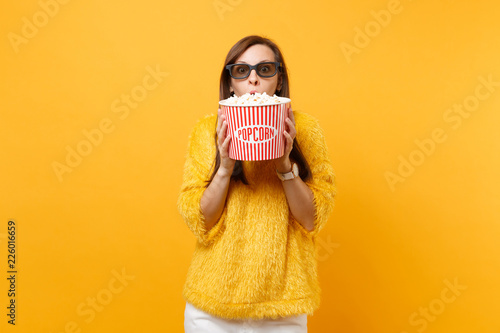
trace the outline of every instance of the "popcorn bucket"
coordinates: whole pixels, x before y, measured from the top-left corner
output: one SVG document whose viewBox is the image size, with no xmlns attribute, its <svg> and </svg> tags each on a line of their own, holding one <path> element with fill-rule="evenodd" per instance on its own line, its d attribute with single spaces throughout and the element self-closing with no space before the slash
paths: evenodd
<svg viewBox="0 0 500 333">
<path fill-rule="evenodd" d="M 225 115 L 228 126 L 227 135 L 231 136 L 231 141 L 229 147 L 229 157 L 235 160 L 251 161 L 255 161 L 275 159 L 284 155 L 285 139 L 283 133 L 285 129 L 285 120 L 287 116 L 287 111 L 290 106 L 290 99 L 286 98 L 280 98 L 280 103 L 256 105 L 230 105 L 224 100 L 219 102 L 223 113 Z"/>
</svg>

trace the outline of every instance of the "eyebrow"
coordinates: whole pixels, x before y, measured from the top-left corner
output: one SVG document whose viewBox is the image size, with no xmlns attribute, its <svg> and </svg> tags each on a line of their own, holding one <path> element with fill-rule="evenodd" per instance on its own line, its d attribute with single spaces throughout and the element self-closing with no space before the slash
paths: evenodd
<svg viewBox="0 0 500 333">
<path fill-rule="evenodd" d="M 257 63 L 267 62 L 271 62 L 273 61 L 269 60 L 265 59 L 267 60 L 263 60 Z M 243 61 L 239 60 L 241 61 L 237 61 L 236 63 L 240 63 L 249 64 L 247 62 Z"/>
</svg>

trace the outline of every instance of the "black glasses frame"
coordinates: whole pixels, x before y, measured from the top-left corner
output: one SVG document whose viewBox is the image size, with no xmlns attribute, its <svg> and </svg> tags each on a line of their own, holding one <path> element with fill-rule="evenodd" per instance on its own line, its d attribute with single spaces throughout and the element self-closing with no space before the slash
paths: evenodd
<svg viewBox="0 0 500 333">
<path fill-rule="evenodd" d="M 278 72 L 282 65 L 281 63 L 277 62 L 262 62 L 255 65 L 251 65 L 243 63 L 231 64 L 225 66 L 227 67 L 225 67 L 229 72 L 230 76 L 235 79 L 244 79 L 250 76 L 252 70 L 255 70 L 257 75 L 264 78 L 267 78 L 275 76 Z M 234 77 L 231 72 L 233 66 L 246 66 L 250 69 L 249 70 L 247 75 L 243 77 Z M 274 64 L 275 66 L 275 71 L 273 74 L 267 75 L 261 75 L 257 69 L 257 67 L 266 64 Z"/>
</svg>

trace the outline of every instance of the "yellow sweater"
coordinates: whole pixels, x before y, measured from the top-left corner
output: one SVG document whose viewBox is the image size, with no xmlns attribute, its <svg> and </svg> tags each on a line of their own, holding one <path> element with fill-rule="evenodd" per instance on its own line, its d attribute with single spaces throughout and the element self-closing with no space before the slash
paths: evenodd
<svg viewBox="0 0 500 333">
<path fill-rule="evenodd" d="M 186 301 L 212 315 L 228 319 L 253 319 L 287 317 L 306 313 L 310 315 L 319 307 L 321 290 L 318 283 L 316 236 L 324 226 L 334 205 L 335 187 L 335 176 L 328 155 L 323 133 L 315 119 L 305 113 L 294 111 L 297 133 L 296 139 L 312 171 L 312 178 L 306 182 L 313 193 L 316 210 L 315 228 L 310 232 L 294 219 L 290 212 L 281 182 L 275 172 L 272 161 L 243 162 L 243 169 L 249 185 L 231 181 L 224 210 L 219 221 L 207 233 L 200 207 L 200 200 L 210 175 L 215 155 L 214 135 L 217 115 L 210 115 L 198 122 L 190 136 L 182 186 L 178 201 L 178 208 L 185 222 L 197 240 L 184 287 L 183 295 Z"/>
</svg>

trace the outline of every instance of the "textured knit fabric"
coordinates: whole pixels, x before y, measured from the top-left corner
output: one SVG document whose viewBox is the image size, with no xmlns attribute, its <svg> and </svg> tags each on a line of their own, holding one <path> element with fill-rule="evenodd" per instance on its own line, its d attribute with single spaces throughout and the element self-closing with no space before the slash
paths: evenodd
<svg viewBox="0 0 500 333">
<path fill-rule="evenodd" d="M 243 161 L 243 169 L 249 185 L 236 181 L 230 181 L 225 207 L 219 221 L 207 232 L 200 206 L 200 201 L 212 171 L 215 154 L 214 137 L 217 115 L 207 116 L 198 122 L 190 136 L 182 186 L 178 201 L 178 208 L 185 222 L 197 240 L 183 291 L 185 300 L 200 309 L 215 316 L 228 319 L 254 319 L 286 317 L 313 313 L 319 306 L 321 293 L 317 273 L 317 258 L 316 237 L 327 221 L 334 204 L 335 189 L 335 175 L 329 159 L 324 137 L 316 119 L 305 113 L 294 111 L 297 133 L 296 139 L 312 171 L 312 178 L 305 182 L 314 194 L 315 216 L 314 229 L 310 232 L 294 219 L 289 209 L 281 181 L 276 175 L 273 161 Z"/>
</svg>

